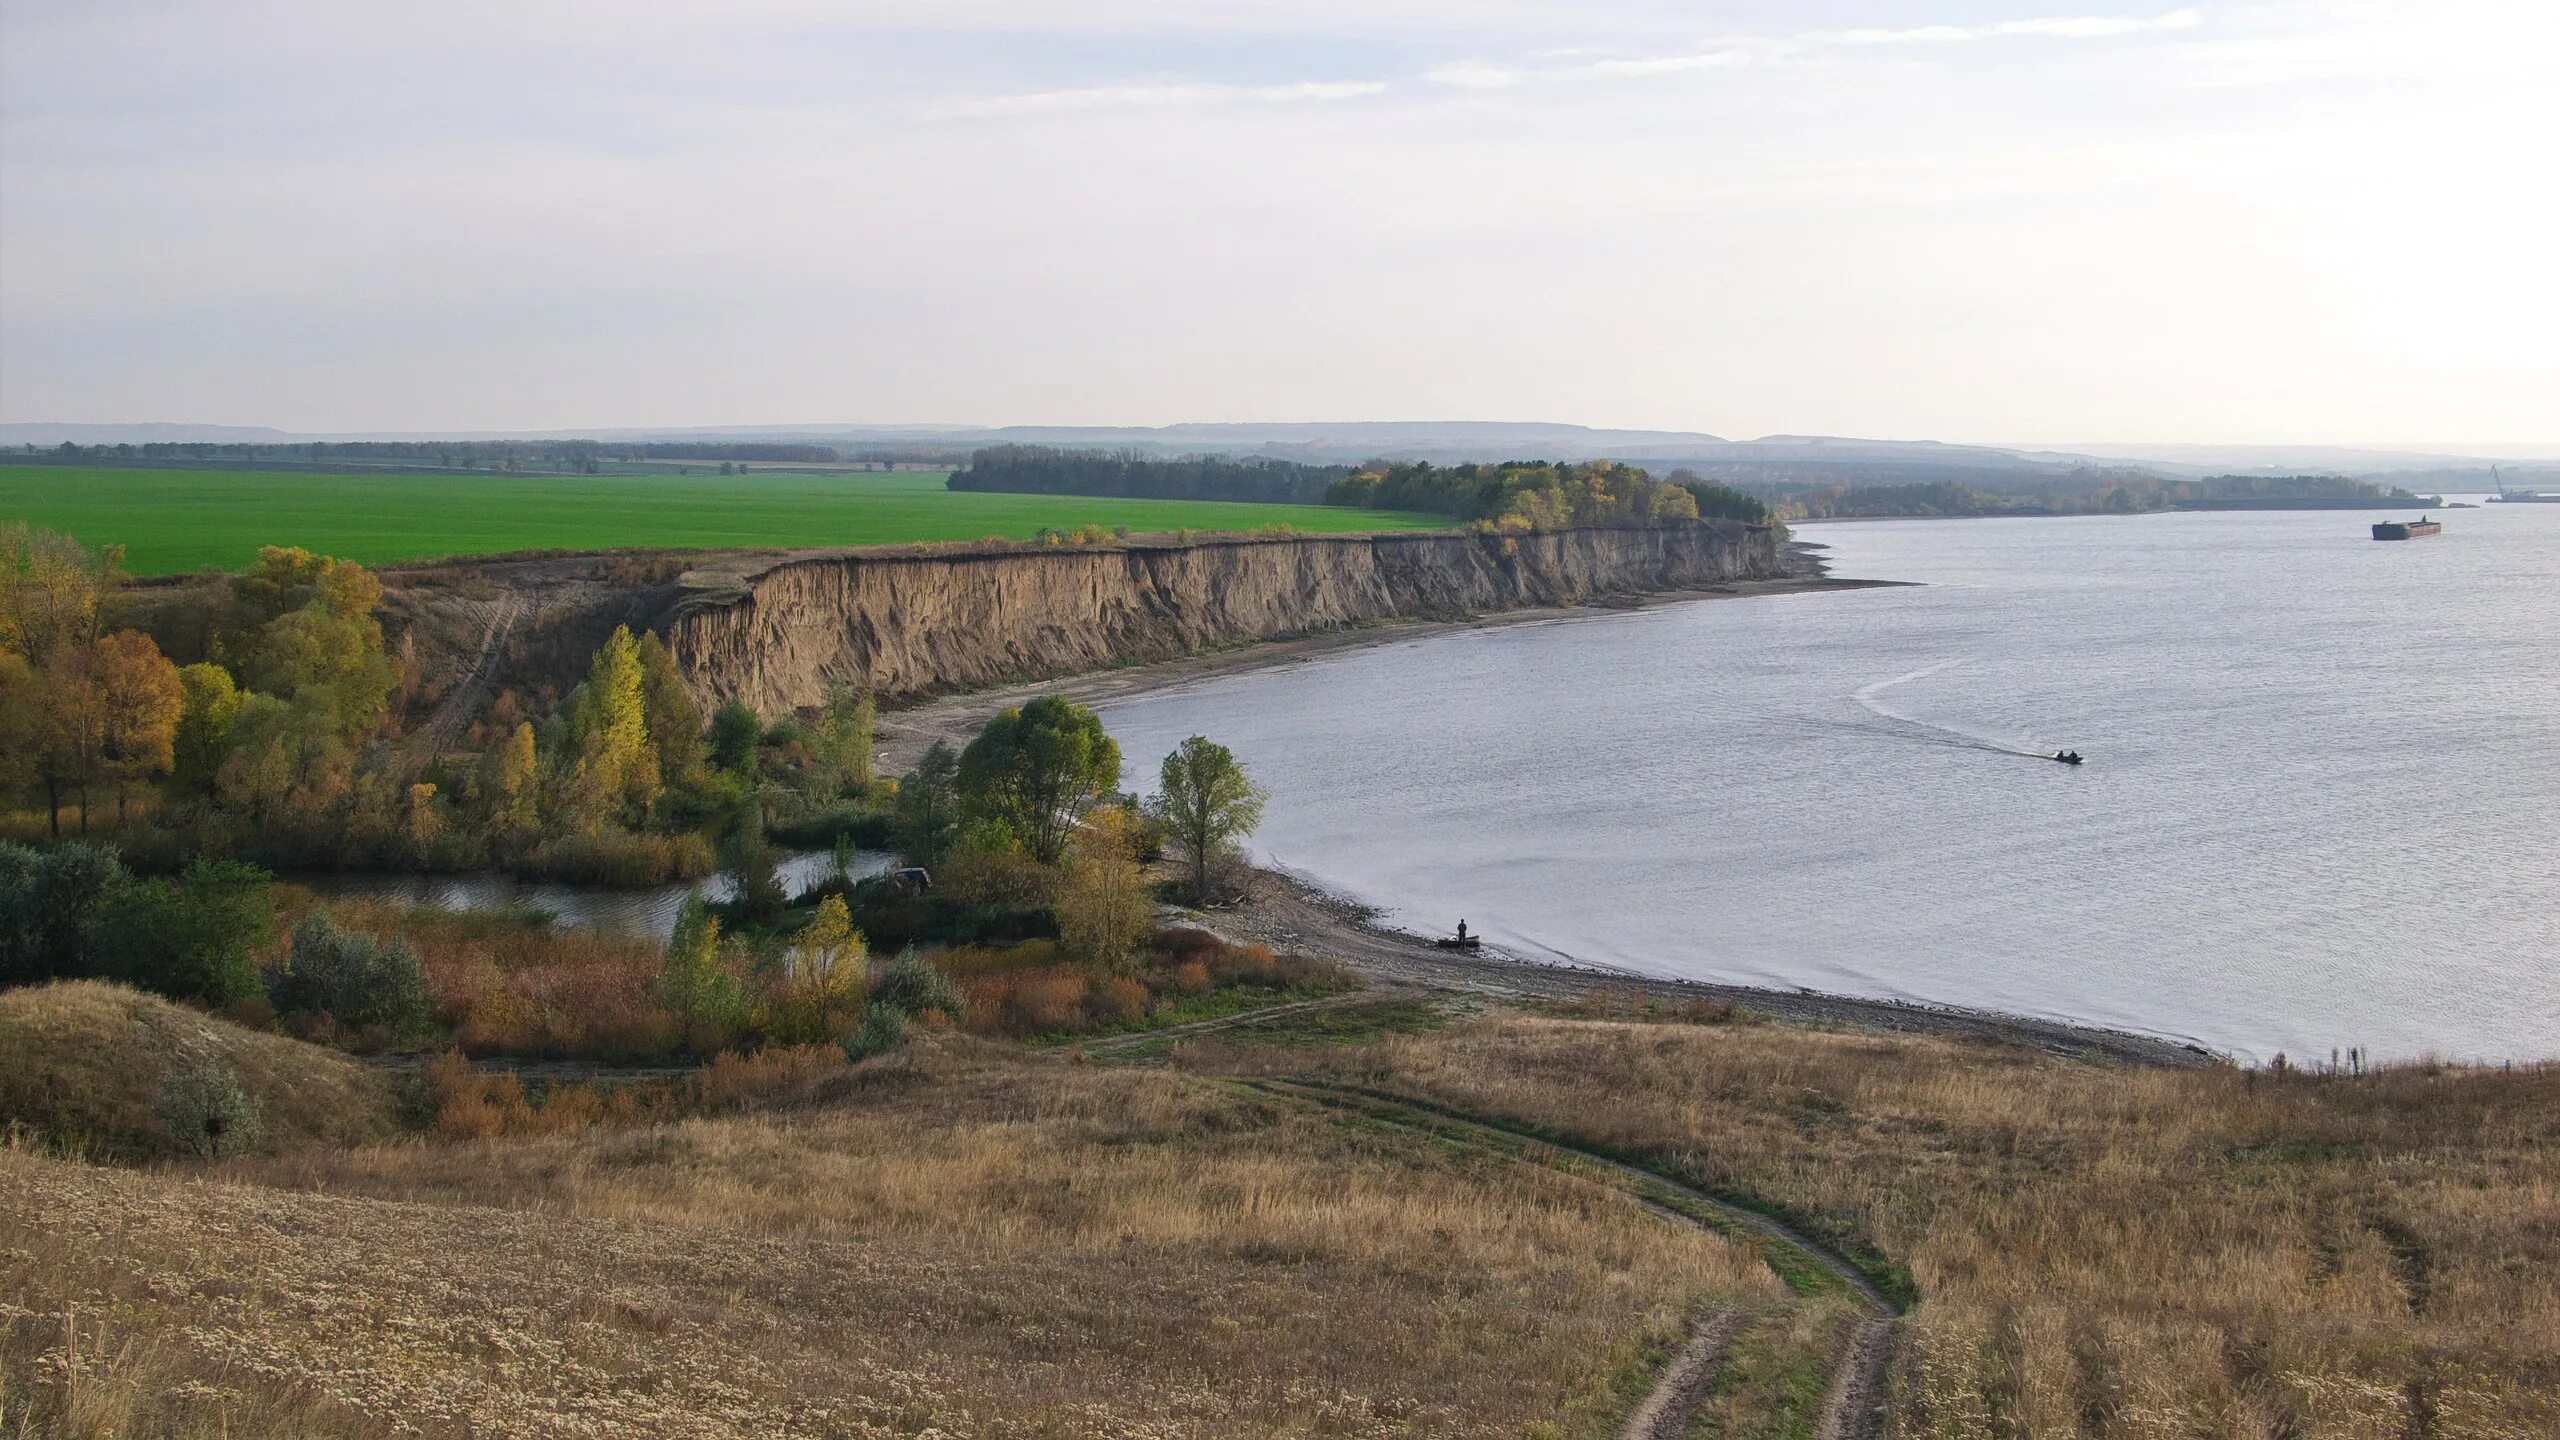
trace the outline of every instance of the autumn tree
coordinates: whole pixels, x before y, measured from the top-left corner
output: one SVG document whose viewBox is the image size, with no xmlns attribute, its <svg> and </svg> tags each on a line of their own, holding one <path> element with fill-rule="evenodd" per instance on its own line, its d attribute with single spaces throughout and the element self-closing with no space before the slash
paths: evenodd
<svg viewBox="0 0 2560 1440">
<path fill-rule="evenodd" d="M 1068 842 L 1066 860 L 1054 903 L 1061 941 L 1075 955 L 1107 964 L 1125 961 L 1152 926 L 1153 907 L 1136 854 L 1133 817 L 1115 805 L 1094 808 Z"/>
<path fill-rule="evenodd" d="M 88 647 L 100 636 L 104 599 L 121 573 L 122 547 L 112 546 L 91 550 L 65 534 L 13 523 L 0 526 L 0 653 L 15 653 L 40 671 L 59 651 Z"/>
<path fill-rule="evenodd" d="M 60 837 L 60 810 L 67 790 L 80 796 L 82 830 L 88 823 L 87 789 L 99 766 L 105 721 L 99 684 L 99 642 L 104 601 L 120 570 L 121 547 L 91 550 L 66 535 L 19 524 L 0 526 L 0 655 L 9 661 L 0 677 L 0 755 L 16 779 L 44 790 L 50 834 Z"/>
<path fill-rule="evenodd" d="M 1045 696 L 995 716 L 960 755 L 956 783 L 965 817 L 998 824 L 1020 840 L 1025 850 L 1044 863 L 1057 864 L 1073 826 L 1094 803 L 1118 785 L 1120 750 L 1091 710 L 1055 696 Z"/>
<path fill-rule="evenodd" d="M 355 563 L 270 546 L 261 554 L 261 565 L 243 577 L 234 590 L 248 596 L 253 615 L 273 606 L 285 607 L 257 630 L 250 648 L 240 665 L 253 688 L 288 700 L 308 715 L 314 728 L 345 741 L 361 740 L 378 728 L 397 680 L 375 612 L 383 593 L 379 581 Z"/>
<path fill-rule="evenodd" d="M 484 756 L 482 763 L 481 793 L 493 830 L 506 839 L 521 840 L 530 837 L 539 827 L 539 777 L 535 730 L 529 722 L 519 722 L 511 733 Z"/>
<path fill-rule="evenodd" d="M 844 898 L 830 893 L 784 950 L 781 993 L 771 1026 L 777 1038 L 805 1044 L 837 1037 L 841 1023 L 859 1015 L 869 966 L 866 940 L 852 925 Z"/>
<path fill-rule="evenodd" d="M 1259 824 L 1268 794 L 1254 783 L 1227 747 L 1194 735 L 1165 758 L 1159 776 L 1160 790 L 1150 809 L 1188 863 L 1190 895 L 1196 904 L 1209 899 L 1212 868 L 1218 856 L 1239 844 Z"/>
<path fill-rule="evenodd" d="M 178 672 L 147 634 L 123 629 L 98 641 L 95 681 L 98 722 L 98 755 L 104 770 L 116 780 L 118 824 L 125 820 L 127 782 L 168 771 L 173 765 L 173 745 L 186 694 Z"/>
<path fill-rule="evenodd" d="M 590 829 L 607 813 L 643 814 L 660 791 L 659 760 L 649 741 L 644 676 L 637 645 L 627 627 L 618 627 L 592 658 L 588 679 L 578 694 L 572 718 L 578 746 L 571 783 L 574 810 Z"/>
</svg>

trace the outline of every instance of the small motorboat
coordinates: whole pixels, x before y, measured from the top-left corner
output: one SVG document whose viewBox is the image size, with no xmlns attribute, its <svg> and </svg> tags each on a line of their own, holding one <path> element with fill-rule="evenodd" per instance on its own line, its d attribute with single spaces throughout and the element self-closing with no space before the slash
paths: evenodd
<svg viewBox="0 0 2560 1440">
<path fill-rule="evenodd" d="M 1476 951 L 1481 949 L 1481 936 L 1469 932 L 1466 922 L 1462 918 L 1457 924 L 1455 935 L 1435 938 L 1434 943 L 1438 948 L 1465 951 Z"/>
<path fill-rule="evenodd" d="M 2072 750 L 2056 751 L 2051 758 L 2060 763 L 2071 766 L 2078 766 L 2084 764 L 2084 758 L 2076 751 Z"/>
</svg>

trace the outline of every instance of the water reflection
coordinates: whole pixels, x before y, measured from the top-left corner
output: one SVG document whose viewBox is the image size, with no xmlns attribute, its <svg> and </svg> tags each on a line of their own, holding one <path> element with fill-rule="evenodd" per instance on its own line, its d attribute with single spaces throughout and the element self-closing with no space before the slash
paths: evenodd
<svg viewBox="0 0 2560 1440">
<path fill-rule="evenodd" d="M 724 876 L 641 889 L 531 882 L 495 872 L 451 875 L 331 875 L 287 877 L 324 900 L 372 900 L 462 912 L 528 907 L 551 913 L 560 925 L 591 926 L 610 933 L 660 938 L 670 935 L 686 898 L 697 895 L 712 903 L 730 898 L 734 889 Z M 785 891 L 795 893 L 832 875 L 836 859 L 831 851 L 815 850 L 787 854 L 777 866 Z M 889 870 L 894 858 L 883 852 L 862 851 L 856 853 L 848 869 L 857 879 Z"/>
</svg>

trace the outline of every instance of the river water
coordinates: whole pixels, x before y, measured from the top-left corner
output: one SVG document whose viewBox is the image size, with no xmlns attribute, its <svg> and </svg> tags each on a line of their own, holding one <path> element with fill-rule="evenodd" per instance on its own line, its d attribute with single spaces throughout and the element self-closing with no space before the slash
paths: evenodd
<svg viewBox="0 0 2560 1440">
<path fill-rule="evenodd" d="M 1922 582 L 1919 587 L 1718 600 L 1434 635 L 1201 682 L 1105 706 L 1139 788 L 1180 738 L 1202 732 L 1232 746 L 1273 795 L 1257 851 L 1315 882 L 1382 907 L 1391 923 L 1442 932 L 1462 917 L 1508 951 L 1627 970 L 1991 1008 L 2178 1037 L 2257 1060 L 2360 1046 L 2378 1057 L 2535 1058 L 2560 1055 L 2560 505 L 2447 511 L 2443 536 L 2392 545 L 2367 539 L 2371 513 L 2329 512 L 1859 523 L 1808 527 L 1843 576 Z M 2067 746 L 2089 757 L 2077 770 L 2038 757 Z"/>
</svg>

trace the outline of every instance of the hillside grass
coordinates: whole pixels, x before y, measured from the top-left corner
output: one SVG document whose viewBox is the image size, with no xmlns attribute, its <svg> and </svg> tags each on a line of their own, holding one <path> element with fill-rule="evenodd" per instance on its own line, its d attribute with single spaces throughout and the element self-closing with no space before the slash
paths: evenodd
<svg viewBox="0 0 2560 1440">
<path fill-rule="evenodd" d="M 1784 1292 L 1746 1246 L 1668 1222 L 1611 1187 L 1173 1072 L 1089 1065 L 952 1035 L 854 1070 L 799 1108 L 573 1135 L 377 1146 L 146 1174 L 0 1151 L 0 1311 L 0 1409 L 45 1423 L 67 1329 L 100 1358 L 128 1348 L 140 1370 L 93 1364 L 92 1393 L 237 1397 L 237 1411 L 193 1414 L 198 1433 L 290 1434 L 323 1413 L 353 1414 L 348 1433 L 402 1419 L 430 1434 L 944 1435 L 962 1438 L 1612 1436 L 1629 1388 L 1702 1305 L 1779 1303 Z"/>
<path fill-rule="evenodd" d="M 2496 1070 L 2414 1066 L 2354 1077 L 2241 1071 L 2120 1071 L 1987 1046 L 1749 1026 L 1622 1024 L 1508 1017 L 1336 1052 L 1194 1048 L 1191 1063 L 1250 1074 L 1283 1066 L 1639 1156 L 1702 1187 L 1781 1212 L 1849 1253 L 1907 1269 L 1919 1298 L 1898 1367 L 1892 1435 L 1902 1440 L 2043 1436 L 2282 1436 L 2297 1440 L 2518 1440 L 2560 1432 L 2560 1065 Z M 1773 1341 L 1750 1368 L 1782 1375 L 1837 1340 L 1803 1340 L 1794 1361 Z"/>
<path fill-rule="evenodd" d="M 253 1031 L 129 988 L 97 981 L 68 981 L 0 991 L 0 1130 L 14 1129 L 44 1147 L 105 1158 L 144 1159 L 171 1154 L 172 1144 L 155 1113 L 161 1080 L 174 1066 L 216 1064 L 230 1069 L 263 1114 L 267 1147 L 285 1149 L 314 1145 L 343 1146 L 387 1138 L 399 1123 L 395 1089 L 382 1075 L 333 1051 L 276 1035 Z"/>
<path fill-rule="evenodd" d="M 71 534 L 88 545 L 123 544 L 129 573 L 143 577 L 187 573 L 207 565 L 236 570 L 253 562 L 261 545 L 293 545 L 371 565 L 542 549 L 805 547 L 1032 537 L 1038 530 L 1125 526 L 1136 532 L 1250 530 L 1282 524 L 1323 534 L 1447 526 L 1445 518 L 1332 507 L 951 492 L 938 472 L 755 472 L 738 475 L 341 474 L 0 465 L 0 521 L 20 520 Z"/>
</svg>

